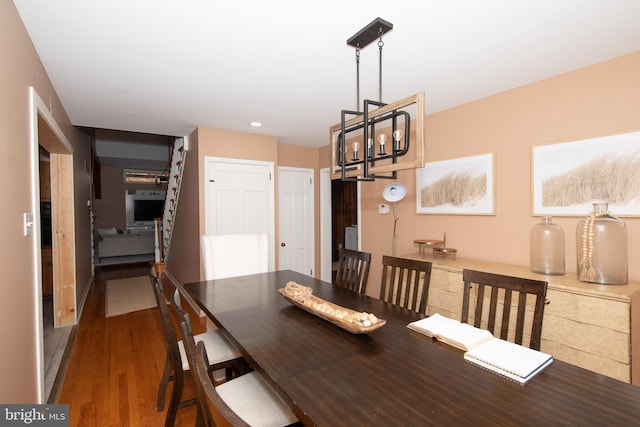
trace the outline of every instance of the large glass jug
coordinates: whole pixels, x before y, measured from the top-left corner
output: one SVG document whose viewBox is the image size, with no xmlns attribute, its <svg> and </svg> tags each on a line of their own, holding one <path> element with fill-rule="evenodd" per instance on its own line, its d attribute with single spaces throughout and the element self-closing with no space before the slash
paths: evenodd
<svg viewBox="0 0 640 427">
<path fill-rule="evenodd" d="M 530 269 L 534 272 L 549 275 L 561 275 L 565 274 L 565 247 L 564 232 L 561 226 L 552 222 L 552 216 L 543 216 L 540 223 L 533 226 L 530 233 Z"/>
<path fill-rule="evenodd" d="M 577 226 L 576 233 L 577 271 L 578 279 L 582 281 L 610 285 L 623 285 L 628 283 L 628 261 L 627 232 L 625 223 L 620 219 L 611 215 L 608 210 L 608 203 L 594 203 L 592 212 L 586 217 L 580 220 Z"/>
</svg>

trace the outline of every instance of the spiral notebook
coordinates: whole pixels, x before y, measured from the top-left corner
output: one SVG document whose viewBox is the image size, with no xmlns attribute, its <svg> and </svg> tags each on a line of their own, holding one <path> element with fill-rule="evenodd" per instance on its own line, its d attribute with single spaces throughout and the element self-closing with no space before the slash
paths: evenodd
<svg viewBox="0 0 640 427">
<path fill-rule="evenodd" d="M 463 358 L 471 363 L 525 385 L 529 381 L 537 374 L 553 362 L 553 358 L 551 355 L 516 344 L 502 339 L 494 338 L 465 353 Z"/>
</svg>

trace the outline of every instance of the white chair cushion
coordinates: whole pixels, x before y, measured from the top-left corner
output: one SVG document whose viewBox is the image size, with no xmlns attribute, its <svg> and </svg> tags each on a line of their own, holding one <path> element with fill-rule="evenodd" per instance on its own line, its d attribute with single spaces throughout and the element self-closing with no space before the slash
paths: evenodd
<svg viewBox="0 0 640 427">
<path fill-rule="evenodd" d="M 201 246 L 205 280 L 209 280 L 267 272 L 268 268 L 268 240 L 265 233 L 241 233 L 237 234 L 205 235 L 201 236 Z"/>
<path fill-rule="evenodd" d="M 99 236 L 102 237 L 108 235 L 117 235 L 118 233 L 116 228 L 114 227 L 111 227 L 107 228 L 97 228 Z"/>
<path fill-rule="evenodd" d="M 210 365 L 230 360 L 241 357 L 241 355 L 237 348 L 226 339 L 218 329 L 193 336 L 196 342 L 204 341 Z M 183 342 L 180 340 L 178 344 L 183 367 L 185 371 L 189 370 L 189 365 Z"/>
<path fill-rule="evenodd" d="M 215 387 L 216 391 L 229 407 L 244 421 L 252 426 L 264 426 L 275 427 L 288 425 L 298 421 L 291 409 L 269 386 L 257 372 L 253 371 Z"/>
</svg>

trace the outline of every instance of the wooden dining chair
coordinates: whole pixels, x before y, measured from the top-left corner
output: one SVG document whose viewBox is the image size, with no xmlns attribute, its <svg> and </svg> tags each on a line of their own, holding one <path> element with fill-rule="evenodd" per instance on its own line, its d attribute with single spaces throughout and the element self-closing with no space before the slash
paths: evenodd
<svg viewBox="0 0 640 427">
<path fill-rule="evenodd" d="M 365 294 L 367 286 L 368 279 L 371 260 L 371 253 L 352 250 L 344 248 L 340 248 L 338 266 L 335 285 L 349 289 L 358 293 Z"/>
<path fill-rule="evenodd" d="M 385 255 L 382 262 L 383 266 L 381 287 L 380 292 L 380 299 L 398 306 L 414 311 L 426 314 L 428 293 L 432 266 L 431 262 L 394 257 Z"/>
<path fill-rule="evenodd" d="M 473 326 L 489 330 L 495 336 L 505 340 L 510 340 L 518 344 L 523 345 L 525 325 L 530 323 L 531 327 L 529 347 L 536 350 L 540 350 L 542 327 L 547 288 L 547 282 L 536 280 L 502 275 L 465 269 L 463 273 L 464 290 L 461 322 L 470 323 L 470 316 L 473 315 Z M 527 307 L 527 298 L 530 294 L 534 302 Z M 475 286 L 476 291 L 474 296 L 470 290 Z M 512 308 L 516 308 L 515 317 L 512 312 Z M 517 304 L 513 305 L 517 296 Z M 515 319 L 515 328 L 512 326 Z"/>
<path fill-rule="evenodd" d="M 167 300 L 163 292 L 160 279 L 152 272 L 150 277 L 161 321 L 161 325 L 165 338 L 166 358 L 165 365 L 158 392 L 157 401 L 157 410 L 161 412 L 164 408 L 167 386 L 172 382 L 173 386 L 165 420 L 165 426 L 173 426 L 178 409 L 197 403 L 194 399 L 182 401 L 182 393 L 186 374 L 191 370 L 184 349 L 184 343 L 178 339 L 172 322 Z M 211 371 L 223 369 L 227 372 L 227 378 L 231 377 L 233 372 L 241 372 L 246 365 L 239 352 L 219 331 L 208 331 L 194 337 L 209 348 L 213 357 L 209 361 L 209 367 Z"/>
<path fill-rule="evenodd" d="M 194 367 L 194 379 L 196 394 L 198 401 L 198 424 L 210 427 L 225 425 L 238 426 L 271 427 L 297 425 L 298 420 L 289 406 L 273 391 L 262 377 L 256 371 L 251 371 L 216 386 L 213 382 L 206 361 L 211 357 L 202 342 L 196 343 L 191 332 L 191 328 L 188 316 L 180 321 L 180 326 L 183 340 L 190 365 Z"/>
</svg>

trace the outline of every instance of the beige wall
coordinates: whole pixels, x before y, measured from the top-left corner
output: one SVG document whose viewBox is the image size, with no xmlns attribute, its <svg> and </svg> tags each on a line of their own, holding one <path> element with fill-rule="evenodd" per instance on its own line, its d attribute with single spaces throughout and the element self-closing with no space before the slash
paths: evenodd
<svg viewBox="0 0 640 427">
<path fill-rule="evenodd" d="M 88 137 L 72 127 L 50 82 L 15 8 L 13 1 L 0 2 L 0 114 L 0 180 L 6 184 L 2 188 L 3 207 L 0 211 L 0 223 L 2 238 L 0 249 L 3 276 L 0 286 L 2 297 L 0 301 L 0 336 L 4 344 L 0 356 L 0 403 L 19 403 L 36 402 L 39 391 L 37 385 L 37 367 L 38 359 L 36 325 L 36 277 L 34 273 L 36 259 L 33 248 L 39 236 L 23 237 L 23 212 L 34 212 L 32 188 L 36 185 L 31 179 L 31 151 L 29 117 L 29 87 L 33 86 L 50 111 L 58 125 L 71 143 L 74 151 L 74 174 L 75 231 L 77 258 L 76 278 L 78 299 L 91 279 L 90 264 L 89 215 L 86 204 L 89 197 L 89 174 L 83 169 L 90 149 Z"/>
<path fill-rule="evenodd" d="M 491 216 L 416 215 L 415 171 L 400 172 L 398 180 L 408 186 L 408 196 L 396 206 L 399 215 L 397 254 L 416 253 L 417 247 L 412 240 L 419 238 L 441 238 L 446 231 L 449 246 L 458 248 L 458 256 L 529 266 L 529 231 L 540 219 L 531 215 L 531 147 L 631 131 L 640 129 L 640 51 L 632 54 L 525 86 L 428 116 L 426 120 L 426 145 L 427 161 L 436 161 L 492 152 L 496 154 L 496 175 L 497 215 Z M 362 183 L 362 249 L 373 253 L 373 263 L 370 278 L 369 294 L 378 295 L 381 272 L 380 267 L 382 255 L 392 253 L 393 216 L 377 214 L 377 204 L 384 202 L 380 194 L 388 182 Z M 625 218 L 629 239 L 629 279 L 640 280 L 640 264 L 634 261 L 640 257 L 640 218 Z M 575 271 L 575 231 L 579 217 L 558 217 L 554 219 L 565 231 L 567 271 Z"/>
</svg>

